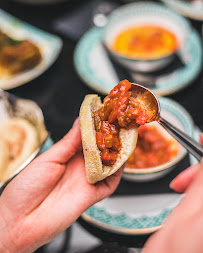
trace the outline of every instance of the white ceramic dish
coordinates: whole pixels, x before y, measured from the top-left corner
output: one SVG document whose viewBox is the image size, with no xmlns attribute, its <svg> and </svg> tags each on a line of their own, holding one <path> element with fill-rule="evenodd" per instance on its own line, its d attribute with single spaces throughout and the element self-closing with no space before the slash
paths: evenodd
<svg viewBox="0 0 203 253">
<path fill-rule="evenodd" d="M 32 26 L 14 17 L 0 9 L 0 29 L 7 34 L 16 39 L 27 39 L 33 42 L 40 48 L 42 56 L 42 61 L 35 67 L 30 70 L 8 77 L 0 78 L 0 89 L 6 90 L 17 87 L 26 83 L 34 79 L 39 76 L 44 72 L 54 63 L 58 56 L 61 50 L 62 46 L 62 40 L 57 36 L 50 34 Z"/>
<path fill-rule="evenodd" d="M 136 169 L 132 168 L 126 168 L 124 169 L 123 178 L 127 180 L 138 182 L 145 182 L 155 180 L 166 175 L 167 174 L 178 165 L 179 162 L 184 158 L 187 153 L 187 151 L 181 146 L 179 151 L 177 155 L 173 159 L 168 162 L 161 165 L 149 168 Z M 176 102 L 172 100 L 167 98 L 161 97 L 160 99 L 159 97 L 161 108 L 161 114 L 164 118 L 177 127 L 189 135 L 189 136 L 194 137 L 193 134 L 193 130 L 194 126 L 193 121 L 191 117 L 187 111 L 180 105 Z"/>
<path fill-rule="evenodd" d="M 110 14 L 107 24 L 104 29 L 102 39 L 105 46 L 114 59 L 122 65 L 128 69 L 136 71 L 145 72 L 150 72 L 158 70 L 169 64 L 173 60 L 174 56 L 174 52 L 167 56 L 150 60 L 142 60 L 134 58 L 129 58 L 122 55 L 112 50 L 112 44 L 119 33 L 127 28 L 142 25 L 156 25 L 168 30 L 172 32 L 176 37 L 178 41 L 179 47 L 176 53 L 184 47 L 190 33 L 191 33 L 191 29 L 189 23 L 186 19 L 175 13 L 169 10 L 162 5 L 151 2 L 137 2 L 121 6 Z"/>
<path fill-rule="evenodd" d="M 186 17 L 192 18 L 193 19 L 202 21 L 203 19 L 203 2 L 200 0 L 193 1 L 175 0 L 161 0 L 166 6 L 172 9 L 177 12 Z"/>
</svg>

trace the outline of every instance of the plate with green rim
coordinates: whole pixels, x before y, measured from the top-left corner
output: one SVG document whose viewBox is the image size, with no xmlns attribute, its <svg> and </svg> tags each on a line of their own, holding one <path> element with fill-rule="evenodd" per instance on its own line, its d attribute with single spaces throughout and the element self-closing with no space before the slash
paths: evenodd
<svg viewBox="0 0 203 253">
<path fill-rule="evenodd" d="M 8 77 L 0 78 L 0 89 L 6 90 L 14 88 L 24 84 L 36 78 L 45 72 L 55 61 L 59 55 L 62 47 L 62 40 L 58 36 L 48 33 L 22 21 L 0 9 L 0 30 L 12 38 L 18 40 L 22 40 L 26 39 L 29 40 L 38 46 L 42 55 L 42 59 L 40 63 L 36 67 Z"/>
<path fill-rule="evenodd" d="M 75 50 L 74 55 L 74 65 L 77 72 L 79 76 L 84 82 L 87 86 L 99 93 L 107 95 L 110 91 L 119 81 L 118 77 L 111 62 L 108 57 L 101 43 L 103 28 L 93 27 L 86 33 L 83 36 L 78 43 Z M 194 29 L 190 35 L 183 53 L 187 54 L 187 62 L 182 68 L 178 69 L 172 73 L 167 78 L 162 78 L 161 77 L 155 88 L 150 89 L 158 95 L 161 96 L 172 94 L 182 89 L 191 84 L 193 80 L 197 77 L 201 70 L 202 64 L 202 45 L 201 39 L 198 33 Z"/>
<path fill-rule="evenodd" d="M 171 1 L 165 0 L 161 0 L 166 6 L 170 8 L 184 16 L 194 19 L 199 20 L 203 20 L 203 4 L 201 0 L 195 1 L 176 0 L 169 0 Z"/>
<path fill-rule="evenodd" d="M 118 187 L 116 195 L 114 195 L 94 205 L 82 214 L 82 218 L 89 223 L 103 230 L 125 235 L 140 235 L 149 234 L 159 229 L 163 224 L 165 220 L 172 211 L 179 203 L 183 196 L 184 195 L 175 193 L 169 189 L 169 183 L 175 176 L 185 168 L 194 162 L 188 158 L 188 162 L 181 163 L 166 175 L 156 180 L 149 182 L 135 182 L 123 180 L 121 182 L 122 189 Z M 170 118 L 171 122 L 189 135 L 196 139 L 199 137 L 199 131 L 197 134 L 196 132 L 192 118 L 188 112 L 178 103 L 168 98 L 160 97 L 160 103 L 164 113 L 162 116 L 166 116 L 170 114 Z M 183 168 L 180 166 L 186 166 Z"/>
</svg>

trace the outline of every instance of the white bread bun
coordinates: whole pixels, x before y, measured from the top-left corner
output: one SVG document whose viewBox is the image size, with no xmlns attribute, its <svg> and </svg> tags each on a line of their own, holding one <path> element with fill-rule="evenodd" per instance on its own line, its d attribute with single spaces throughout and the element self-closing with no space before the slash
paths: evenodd
<svg viewBox="0 0 203 253">
<path fill-rule="evenodd" d="M 5 166 L 1 169 L 0 174 L 0 181 L 3 182 L 7 181 L 18 167 L 32 154 L 39 145 L 39 137 L 35 128 L 30 122 L 22 118 L 11 118 L 0 126 L 0 139 L 6 143 L 7 143 L 9 150 L 9 161 L 7 161 L 7 166 Z"/>
<path fill-rule="evenodd" d="M 101 99 L 96 95 L 87 95 L 84 100 L 81 106 L 79 115 L 82 139 L 84 158 L 85 158 L 86 176 L 89 183 L 93 184 L 104 179 L 109 176 L 116 172 L 127 160 L 130 156 L 134 150 L 136 146 L 138 133 L 137 128 L 133 128 L 128 130 L 124 129 L 120 129 L 119 136 L 122 146 L 121 150 L 119 151 L 118 156 L 115 162 L 112 166 L 107 166 L 103 165 L 100 155 L 100 151 L 97 146 L 96 141 L 96 133 L 94 123 L 94 119 L 93 115 L 95 111 L 96 111 L 102 107 Z"/>
</svg>

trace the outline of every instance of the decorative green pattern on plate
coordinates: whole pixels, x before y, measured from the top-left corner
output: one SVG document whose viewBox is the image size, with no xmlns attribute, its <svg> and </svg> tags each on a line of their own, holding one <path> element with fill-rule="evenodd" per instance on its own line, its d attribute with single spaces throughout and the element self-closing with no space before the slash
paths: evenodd
<svg viewBox="0 0 203 253">
<path fill-rule="evenodd" d="M 84 213 L 88 215 L 92 218 L 109 226 L 122 228 L 129 229 L 139 229 L 150 228 L 159 227 L 163 222 L 172 210 L 170 209 L 166 209 L 162 211 L 159 215 L 153 216 L 143 216 L 135 218 L 129 216 L 123 213 L 121 214 L 111 214 L 109 213 L 103 208 L 92 206 Z"/>
<path fill-rule="evenodd" d="M 92 89 L 103 94 L 108 94 L 111 89 L 115 86 L 115 78 L 111 77 L 111 73 L 105 73 L 103 69 L 95 68 L 91 63 L 92 56 L 100 45 L 101 44 L 102 28 L 94 27 L 87 32 L 81 39 L 78 44 L 75 51 L 74 58 L 74 64 L 77 71 L 82 80 Z M 195 30 L 193 30 L 190 36 L 186 46 L 187 52 L 189 59 L 187 64 L 183 68 L 178 70 L 171 76 L 169 80 L 161 81 L 156 88 L 152 90 L 159 95 L 171 94 L 177 91 L 182 89 L 191 83 L 199 73 L 201 69 L 202 65 L 202 49 L 201 40 L 199 36 Z M 98 58 L 99 56 L 97 52 L 97 65 L 99 65 L 101 60 L 104 60 Z M 106 75 L 110 75 L 109 78 L 110 82 L 106 82 Z"/>
</svg>

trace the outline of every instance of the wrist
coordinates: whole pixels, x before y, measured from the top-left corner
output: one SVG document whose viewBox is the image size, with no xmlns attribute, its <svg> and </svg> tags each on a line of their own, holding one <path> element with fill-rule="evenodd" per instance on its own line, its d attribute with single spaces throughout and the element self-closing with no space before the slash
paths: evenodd
<svg viewBox="0 0 203 253">
<path fill-rule="evenodd" d="M 2 219 L 0 219 L 0 252 L 9 253 L 14 253 L 18 251 L 15 250 L 15 246 L 14 248 L 13 243 L 11 239 L 11 236 L 9 232 L 8 226 L 3 224 Z"/>
<path fill-rule="evenodd" d="M 15 229 L 15 222 L 11 215 L 9 215 L 10 213 L 4 206 L 0 201 L 0 207 L 1 205 L 0 212 L 0 252 L 11 253 L 15 253 L 20 251 L 17 251 L 17 248 L 15 244 L 13 232 Z"/>
</svg>

